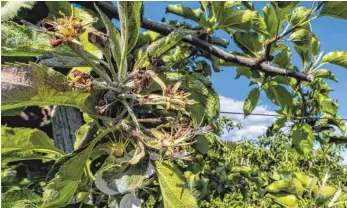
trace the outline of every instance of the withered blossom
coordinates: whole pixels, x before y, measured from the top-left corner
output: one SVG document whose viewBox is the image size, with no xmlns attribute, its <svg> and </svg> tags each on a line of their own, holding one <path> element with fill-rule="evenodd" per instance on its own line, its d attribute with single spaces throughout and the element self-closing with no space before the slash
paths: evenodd
<svg viewBox="0 0 347 208">
<path fill-rule="evenodd" d="M 91 23 L 89 23 L 84 25 L 82 25 L 79 19 L 75 16 L 74 12 L 74 8 L 75 7 L 71 6 L 71 12 L 72 10 L 71 16 L 66 16 L 63 12 L 59 11 L 59 14 L 63 17 L 52 21 L 50 20 L 44 20 L 40 22 L 40 25 L 49 25 L 50 27 L 46 29 L 46 32 L 54 32 L 55 39 L 50 40 L 50 43 L 52 47 L 59 47 L 64 42 L 70 41 L 77 37 L 85 31 L 85 26 L 86 26 Z"/>
<path fill-rule="evenodd" d="M 76 69 L 73 69 L 71 73 L 70 79 L 71 78 L 70 86 L 77 88 L 85 89 L 86 92 L 90 93 L 93 89 L 93 84 L 94 86 L 93 79 L 87 72 L 83 72 Z"/>
<path fill-rule="evenodd" d="M 140 90 L 144 90 L 148 89 L 150 85 L 151 75 L 144 70 L 140 70 L 135 73 L 134 72 L 133 78 L 136 89 Z"/>
</svg>

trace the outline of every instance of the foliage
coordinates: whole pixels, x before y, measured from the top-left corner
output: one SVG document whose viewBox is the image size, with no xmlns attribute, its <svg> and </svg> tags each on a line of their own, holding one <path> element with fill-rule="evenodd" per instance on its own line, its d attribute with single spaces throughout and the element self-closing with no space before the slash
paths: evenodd
<svg viewBox="0 0 347 208">
<path fill-rule="evenodd" d="M 116 27 L 108 16 L 94 3 L 94 13 L 84 7 L 78 8 L 67 2 L 44 2 L 50 14 L 36 25 L 23 20 L 21 24 L 13 18 L 22 8 L 31 9 L 35 4 L 23 3 L 11 8 L 8 3 L 1 4 L 6 16 L 2 24 L 2 57 L 12 56 L 16 58 L 40 56 L 39 63 L 7 63 L 2 66 L 2 110 L 15 115 L 25 106 L 46 105 L 70 106 L 81 109 L 88 120 L 76 134 L 78 138 L 74 153 L 64 154 L 56 149 L 46 134 L 38 130 L 2 127 L 2 155 L 5 173 L 13 173 L 19 163 L 29 159 L 47 162 L 43 180 L 33 181 L 33 189 L 27 189 L 10 174 L 2 176 L 12 187 L 4 190 L 2 203 L 9 207 L 58 207 L 81 206 L 139 207 L 212 207 L 290 207 L 329 206 L 344 207 L 346 203 L 346 168 L 338 164 L 341 145 L 347 142 L 343 135 L 332 135 L 335 127 L 345 132 L 345 124 L 338 115 L 338 103 L 329 97 L 330 90 L 325 79 L 338 80 L 330 70 L 321 68 L 322 64 L 330 63 L 346 68 L 346 51 L 335 51 L 324 55 L 320 50 L 320 42 L 308 24 L 316 18 L 326 15 L 346 19 L 343 2 L 314 2 L 311 8 L 298 7 L 298 2 L 272 2 L 262 9 L 263 16 L 255 10 L 252 2 L 201 2 L 201 8 L 192 9 L 178 4 L 168 6 L 167 12 L 195 21 L 195 27 L 177 22 L 165 22 L 175 29 L 165 37 L 150 31 L 140 32 L 143 10 L 142 2 L 118 2 L 118 8 L 106 2 L 103 6 L 118 10 L 120 27 Z M 278 107 L 278 118 L 264 137 L 255 142 L 223 143 L 215 135 L 221 135 L 225 128 L 230 130 L 238 126 L 228 119 L 219 116 L 219 97 L 212 87 L 210 79 L 212 71 L 220 72 L 222 66 L 236 66 L 180 40 L 193 36 L 225 48 L 229 42 L 213 35 L 216 30 L 225 30 L 240 50 L 236 54 L 256 61 L 256 66 L 237 66 L 237 77 L 246 76 L 255 87 L 250 92 L 244 104 L 244 114 L 249 116 L 255 108 L 262 92 Z M 264 62 L 308 75 L 314 79 L 308 82 L 261 72 L 257 67 Z M 292 50 L 282 42 L 286 35 L 303 62 L 300 66 L 294 66 L 291 60 Z M 67 76 L 57 71 L 52 66 L 72 69 Z M 289 135 L 279 132 L 284 127 L 289 128 Z M 98 26 L 92 27 L 97 21 L 96 16 L 100 16 Z M 97 131 L 89 135 L 92 128 Z M 86 142 L 81 138 L 92 138 Z M 316 141 L 318 149 L 313 149 Z"/>
</svg>

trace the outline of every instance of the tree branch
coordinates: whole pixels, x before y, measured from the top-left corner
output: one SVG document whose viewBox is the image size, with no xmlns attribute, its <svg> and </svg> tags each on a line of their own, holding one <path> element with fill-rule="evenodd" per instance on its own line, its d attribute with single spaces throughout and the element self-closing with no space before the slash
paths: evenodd
<svg viewBox="0 0 347 208">
<path fill-rule="evenodd" d="M 292 77 L 298 79 L 296 80 L 312 82 L 313 80 L 313 76 L 299 72 L 284 69 L 273 66 L 267 63 L 259 63 L 259 60 L 229 53 L 205 41 L 191 35 L 188 35 L 181 40 L 192 45 L 228 62 L 256 69 L 270 75 L 276 75 Z M 154 31 L 163 35 L 167 35 L 172 32 L 174 28 L 164 24 L 153 21 L 143 17 L 142 19 L 141 26 L 143 28 Z M 106 2 L 99 1 L 94 3 L 110 18 L 119 19 L 118 9 L 110 4 Z M 93 2 L 77 2 L 71 1 L 73 2 L 95 11 L 94 7 Z"/>
</svg>

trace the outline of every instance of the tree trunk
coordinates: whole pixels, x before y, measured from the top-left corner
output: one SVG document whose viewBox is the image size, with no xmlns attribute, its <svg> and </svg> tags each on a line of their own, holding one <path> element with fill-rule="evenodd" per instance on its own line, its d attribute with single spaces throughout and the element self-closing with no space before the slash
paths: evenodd
<svg viewBox="0 0 347 208">
<path fill-rule="evenodd" d="M 80 110 L 72 107 L 59 106 L 55 106 L 53 112 L 52 119 L 53 133 L 54 143 L 56 147 L 65 153 L 70 153 L 74 151 L 74 144 L 76 140 L 75 132 L 82 126 L 83 122 L 82 115 Z"/>
</svg>

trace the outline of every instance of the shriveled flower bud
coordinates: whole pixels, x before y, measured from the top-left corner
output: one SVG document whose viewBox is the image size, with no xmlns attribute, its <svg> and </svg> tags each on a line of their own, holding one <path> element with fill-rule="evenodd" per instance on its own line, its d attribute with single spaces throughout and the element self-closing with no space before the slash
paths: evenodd
<svg viewBox="0 0 347 208">
<path fill-rule="evenodd" d="M 85 89 L 86 92 L 91 92 L 93 89 L 93 78 L 86 72 L 82 72 L 76 69 L 73 69 L 71 73 L 71 81 L 70 86 L 77 88 L 81 88 Z"/>
<path fill-rule="evenodd" d="M 88 34 L 88 40 L 95 45 L 98 45 L 96 46 L 100 47 L 104 48 L 107 42 L 109 36 L 108 35 L 97 30 L 93 27 L 92 26 L 89 30 L 90 32 Z"/>
<path fill-rule="evenodd" d="M 136 89 L 140 90 L 144 90 L 148 89 L 150 85 L 151 75 L 144 70 L 138 70 L 133 76 L 133 78 Z"/>
</svg>

